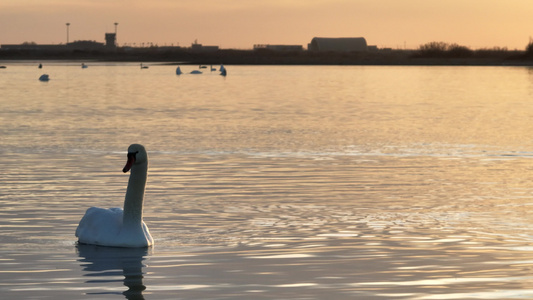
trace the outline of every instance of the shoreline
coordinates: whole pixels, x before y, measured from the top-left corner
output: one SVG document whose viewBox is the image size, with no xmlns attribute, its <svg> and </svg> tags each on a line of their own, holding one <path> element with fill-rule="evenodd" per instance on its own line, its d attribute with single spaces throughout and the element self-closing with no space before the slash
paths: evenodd
<svg viewBox="0 0 533 300">
<path fill-rule="evenodd" d="M 281 51 L 233 50 L 220 50 L 211 52 L 177 51 L 168 51 L 155 48 L 156 49 L 139 49 L 127 51 L 121 49 L 113 52 L 93 51 L 69 51 L 65 52 L 51 51 L 34 51 L 18 50 L 0 51 L 0 61 L 88 61 L 111 62 L 158 62 L 172 64 L 195 65 L 217 65 L 221 64 L 232 65 L 349 65 L 428 66 L 533 66 L 533 58 L 525 55 L 523 51 L 513 51 L 472 55 L 465 57 L 456 57 L 448 55 L 425 56 L 416 51 L 410 50 L 398 50 L 367 52 L 317 52 L 299 51 L 295 52 Z"/>
</svg>

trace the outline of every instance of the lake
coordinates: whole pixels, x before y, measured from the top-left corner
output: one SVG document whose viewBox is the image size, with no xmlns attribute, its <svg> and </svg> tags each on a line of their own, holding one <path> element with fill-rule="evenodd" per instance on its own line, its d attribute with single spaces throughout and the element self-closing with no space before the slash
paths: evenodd
<svg viewBox="0 0 533 300">
<path fill-rule="evenodd" d="M 138 63 L 85 63 L 89 68 L 81 69 L 81 62 L 43 62 L 43 69 L 37 69 L 38 62 L 7 62 L 0 72 L 0 294 L 3 299 L 529 299 L 533 297 L 533 196 L 532 192 L 533 124 L 533 69 L 525 67 L 344 66 L 227 66 L 227 77 L 203 68 L 203 75 L 189 74 L 199 66 L 181 65 L 183 75 L 175 75 L 176 66 L 144 62 L 148 69 L 141 69 Z M 87 207 L 122 207 L 129 174 L 122 173 L 128 145 L 141 142 L 148 151 L 150 164 L 143 217 L 156 243 L 150 249 L 129 249 L 78 245 L 74 232 Z M 48 83 L 37 80 L 44 72 L 50 76 Z"/>
</svg>

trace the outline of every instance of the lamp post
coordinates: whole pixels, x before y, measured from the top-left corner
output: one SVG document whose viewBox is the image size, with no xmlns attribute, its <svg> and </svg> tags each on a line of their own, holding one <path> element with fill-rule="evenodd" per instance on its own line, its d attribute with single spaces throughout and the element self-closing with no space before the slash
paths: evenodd
<svg viewBox="0 0 533 300">
<path fill-rule="evenodd" d="M 115 22 L 114 24 L 115 28 L 115 43 L 118 48 L 117 37 L 117 27 L 119 23 Z"/>
<path fill-rule="evenodd" d="M 67 46 L 69 42 L 69 29 L 70 23 L 66 23 L 67 29 Z"/>
</svg>

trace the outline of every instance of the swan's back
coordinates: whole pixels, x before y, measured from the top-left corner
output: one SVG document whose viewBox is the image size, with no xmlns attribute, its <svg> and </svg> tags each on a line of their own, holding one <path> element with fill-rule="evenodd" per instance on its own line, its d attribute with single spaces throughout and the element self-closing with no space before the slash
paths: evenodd
<svg viewBox="0 0 533 300">
<path fill-rule="evenodd" d="M 113 239 L 116 239 L 121 230 L 123 221 L 123 209 L 119 208 L 113 208 L 107 209 L 96 207 L 91 207 L 86 212 L 82 219 L 81 219 L 75 234 L 79 239 L 79 243 L 101 245 L 106 245 L 113 243 Z"/>
<path fill-rule="evenodd" d="M 79 224 L 76 230 L 76 236 L 78 239 L 79 243 L 105 246 L 120 247 L 147 247 L 153 245 L 153 239 L 144 221 L 137 226 L 126 228 L 123 225 L 123 209 L 119 208 L 113 208 L 107 209 L 96 207 L 91 207 L 86 212 Z"/>
</svg>

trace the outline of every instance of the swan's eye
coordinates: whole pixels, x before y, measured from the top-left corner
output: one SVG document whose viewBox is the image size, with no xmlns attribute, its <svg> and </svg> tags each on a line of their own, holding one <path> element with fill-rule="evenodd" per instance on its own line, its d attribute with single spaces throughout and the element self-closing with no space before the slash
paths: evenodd
<svg viewBox="0 0 533 300">
<path fill-rule="evenodd" d="M 140 152 L 138 151 L 134 152 L 131 152 L 127 154 L 129 160 L 131 157 L 135 162 L 136 158 L 136 154 L 137 154 Z"/>
</svg>

